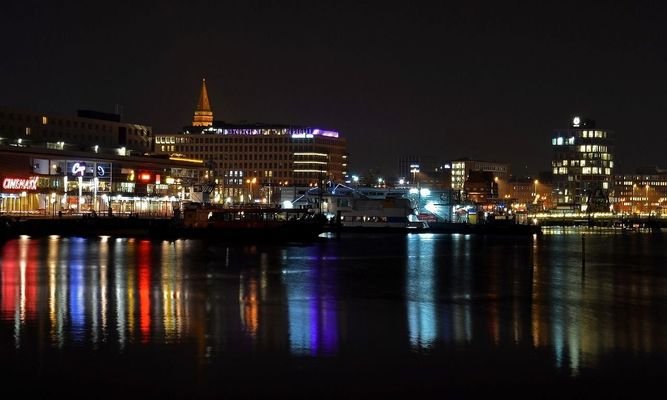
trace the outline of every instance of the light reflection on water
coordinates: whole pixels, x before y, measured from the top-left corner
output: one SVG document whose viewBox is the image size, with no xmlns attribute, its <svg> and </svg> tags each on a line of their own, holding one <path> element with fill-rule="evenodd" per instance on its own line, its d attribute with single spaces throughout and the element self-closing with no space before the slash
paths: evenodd
<svg viewBox="0 0 667 400">
<path fill-rule="evenodd" d="M 518 354 L 541 349 L 551 354 L 553 368 L 575 377 L 584 368 L 595 368 L 609 353 L 666 353 L 666 276 L 661 267 L 667 261 L 662 241 L 648 236 L 596 236 L 587 238 L 585 255 L 578 236 L 550 236 L 521 239 L 473 237 L 469 235 L 411 235 L 405 236 L 330 239 L 310 245 L 274 247 L 212 245 L 197 241 L 154 242 L 149 240 L 102 238 L 95 240 L 76 238 L 21 239 L 5 242 L 0 252 L 0 330 L 11 331 L 11 343 L 1 342 L 21 350 L 45 345 L 60 349 L 112 347 L 121 353 L 128 345 L 157 346 L 166 344 L 195 343 L 193 358 L 214 359 L 229 353 L 249 355 L 275 353 L 295 356 L 330 357 L 348 353 L 370 357 L 376 353 L 414 353 L 428 355 L 443 350 L 513 348 Z"/>
</svg>

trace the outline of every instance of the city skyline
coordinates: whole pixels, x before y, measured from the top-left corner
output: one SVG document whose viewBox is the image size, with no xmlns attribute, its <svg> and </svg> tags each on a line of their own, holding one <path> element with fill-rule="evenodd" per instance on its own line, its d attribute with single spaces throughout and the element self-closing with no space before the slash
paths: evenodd
<svg viewBox="0 0 667 400">
<path fill-rule="evenodd" d="M 463 157 L 509 162 L 517 175 L 549 170 L 552 153 L 550 139 L 554 129 L 566 128 L 574 114 L 594 119 L 598 127 L 616 132 L 616 173 L 629 173 L 642 166 L 664 166 L 661 148 L 667 144 L 658 121 L 665 108 L 660 96 L 666 85 L 660 78 L 666 63 L 661 53 L 665 39 L 661 29 L 662 5 L 606 5 L 602 8 L 572 3 L 492 8 L 475 5 L 410 8 L 329 2 L 315 4 L 277 3 L 209 4 L 133 3 L 102 11 L 92 4 L 9 3 L 0 28 L 5 41 L 5 60 L 0 66 L 0 106 L 72 116 L 78 108 L 112 112 L 119 104 L 125 120 L 151 125 L 156 133 L 175 133 L 189 123 L 198 98 L 201 79 L 206 79 L 215 120 L 310 125 L 336 130 L 348 140 L 351 170 L 363 172 L 375 167 L 388 176 L 396 170 L 399 157 L 410 154 L 451 159 Z"/>
</svg>

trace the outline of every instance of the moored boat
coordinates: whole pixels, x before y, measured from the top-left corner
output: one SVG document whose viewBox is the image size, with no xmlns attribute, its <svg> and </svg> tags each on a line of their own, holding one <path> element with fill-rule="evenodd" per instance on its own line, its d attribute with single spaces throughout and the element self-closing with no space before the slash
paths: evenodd
<svg viewBox="0 0 667 400">
<path fill-rule="evenodd" d="M 323 231 L 326 220 L 321 214 L 317 214 L 305 209 L 288 209 L 272 206 L 255 205 L 233 206 L 221 206 L 202 204 L 189 204 L 184 207 L 182 220 L 174 229 L 173 234 L 178 237 L 194 237 L 199 238 L 232 240 L 247 239 L 259 241 L 299 241 L 315 239 Z"/>
</svg>

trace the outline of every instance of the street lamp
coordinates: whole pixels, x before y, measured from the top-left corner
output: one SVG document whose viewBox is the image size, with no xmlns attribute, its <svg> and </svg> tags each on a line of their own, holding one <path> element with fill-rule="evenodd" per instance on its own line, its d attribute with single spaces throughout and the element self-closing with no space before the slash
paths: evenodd
<svg viewBox="0 0 667 400">
<path fill-rule="evenodd" d="M 648 213 L 650 213 L 649 208 L 649 203 L 650 205 L 649 198 L 649 184 L 647 183 L 645 187 L 646 189 L 646 204 L 645 211 Z"/>
<path fill-rule="evenodd" d="M 633 215 L 636 211 L 635 198 L 635 190 L 637 186 L 637 184 L 635 183 L 633 183 L 632 197 L 631 206 L 631 211 Z"/>
<path fill-rule="evenodd" d="M 246 182 L 247 183 L 249 184 L 249 192 L 248 199 L 251 200 L 252 198 L 252 186 L 255 182 L 256 184 L 256 178 L 253 177 L 252 179 L 247 179 Z"/>
<path fill-rule="evenodd" d="M 419 173 L 419 164 L 411 164 L 410 167 L 411 168 L 410 171 L 413 175 L 413 184 L 416 184 L 416 174 Z"/>
<path fill-rule="evenodd" d="M 539 182 L 536 178 L 534 181 L 534 197 L 537 196 L 537 186 Z"/>
</svg>

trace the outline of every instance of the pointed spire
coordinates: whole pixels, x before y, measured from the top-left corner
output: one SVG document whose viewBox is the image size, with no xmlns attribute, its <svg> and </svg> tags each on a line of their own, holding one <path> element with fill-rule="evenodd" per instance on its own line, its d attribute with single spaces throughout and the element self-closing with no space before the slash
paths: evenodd
<svg viewBox="0 0 667 400">
<path fill-rule="evenodd" d="M 206 86 L 205 77 L 202 81 L 201 91 L 198 103 L 194 113 L 193 126 L 212 126 L 213 122 L 213 114 L 211 109 Z"/>
<path fill-rule="evenodd" d="M 202 84 L 201 91 L 197 107 L 197 111 L 211 111 L 206 85 L 205 79 L 206 78 L 202 79 Z"/>
</svg>

